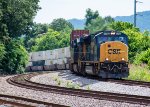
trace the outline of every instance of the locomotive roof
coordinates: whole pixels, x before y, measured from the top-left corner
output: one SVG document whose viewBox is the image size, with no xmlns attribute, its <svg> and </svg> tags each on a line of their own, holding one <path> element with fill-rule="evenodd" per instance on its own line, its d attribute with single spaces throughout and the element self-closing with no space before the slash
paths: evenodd
<svg viewBox="0 0 150 107">
<path fill-rule="evenodd" d="M 110 37 L 117 36 L 123 36 L 127 38 L 128 41 L 128 39 L 127 35 L 121 32 L 112 30 L 110 31 L 99 31 L 95 33 L 85 36 L 80 37 L 80 39 L 81 39 L 85 40 L 89 42 L 94 40 L 95 37 L 100 36 L 112 36 Z M 76 39 L 75 40 L 76 42 Z"/>
<path fill-rule="evenodd" d="M 123 36 L 127 37 L 127 35 L 121 32 L 112 30 L 110 31 L 99 31 L 95 33 L 89 35 L 93 35 L 94 37 L 99 35 L 100 36 Z"/>
</svg>

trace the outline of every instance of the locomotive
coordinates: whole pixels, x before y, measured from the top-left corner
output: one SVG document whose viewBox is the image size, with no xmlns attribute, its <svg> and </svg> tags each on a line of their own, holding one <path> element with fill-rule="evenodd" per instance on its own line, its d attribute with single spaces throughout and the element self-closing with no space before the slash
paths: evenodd
<svg viewBox="0 0 150 107">
<path fill-rule="evenodd" d="M 73 72 L 81 74 L 85 76 L 88 74 L 92 75 L 96 75 L 102 78 L 123 78 L 128 77 L 129 73 L 128 60 L 128 39 L 127 35 L 121 32 L 115 31 L 99 31 L 93 34 L 89 34 L 89 31 L 87 30 L 73 30 L 71 34 L 70 40 L 70 44 L 71 58 L 69 62 L 69 69 Z"/>
</svg>

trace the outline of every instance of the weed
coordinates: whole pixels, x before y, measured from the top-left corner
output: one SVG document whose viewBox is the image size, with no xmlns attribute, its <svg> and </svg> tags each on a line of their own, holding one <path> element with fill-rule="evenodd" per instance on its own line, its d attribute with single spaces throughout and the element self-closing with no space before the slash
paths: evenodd
<svg viewBox="0 0 150 107">
<path fill-rule="evenodd" d="M 61 85 L 61 80 L 58 80 L 57 83 L 59 85 Z"/>
<path fill-rule="evenodd" d="M 80 89 L 80 84 L 75 84 L 70 81 L 67 81 L 66 87 L 68 88 L 79 89 Z"/>
<path fill-rule="evenodd" d="M 53 80 L 57 82 L 57 85 L 61 85 L 61 81 L 58 76 L 57 77 L 53 77 Z"/>
<path fill-rule="evenodd" d="M 150 72 L 147 67 L 134 65 L 130 65 L 130 72 L 129 70 L 130 73 L 128 78 L 126 79 L 132 80 L 145 81 L 150 82 Z"/>
<path fill-rule="evenodd" d="M 90 90 L 90 86 L 88 84 L 86 87 L 86 90 Z"/>
</svg>

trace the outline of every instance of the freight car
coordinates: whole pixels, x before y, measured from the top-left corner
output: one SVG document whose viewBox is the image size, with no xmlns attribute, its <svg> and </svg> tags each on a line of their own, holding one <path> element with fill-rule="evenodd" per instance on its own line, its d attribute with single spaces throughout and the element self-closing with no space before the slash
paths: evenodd
<svg viewBox="0 0 150 107">
<path fill-rule="evenodd" d="M 26 71 L 42 71 L 57 70 L 64 70 L 69 69 L 69 62 L 68 62 L 70 58 L 70 47 L 64 47 L 66 48 L 62 48 L 51 50 L 41 51 L 35 52 L 31 52 L 29 55 L 29 61 L 26 68 Z"/>
<path fill-rule="evenodd" d="M 70 44 L 71 52 L 71 57 L 69 65 L 70 65 L 70 70 L 73 72 L 79 73 L 85 76 L 87 74 L 96 75 L 103 78 L 123 78 L 128 77 L 129 73 L 128 62 L 128 36 L 123 33 L 116 31 L 100 31 L 93 34 L 89 34 L 89 32 L 85 30 L 73 30 L 71 34 Z"/>
</svg>

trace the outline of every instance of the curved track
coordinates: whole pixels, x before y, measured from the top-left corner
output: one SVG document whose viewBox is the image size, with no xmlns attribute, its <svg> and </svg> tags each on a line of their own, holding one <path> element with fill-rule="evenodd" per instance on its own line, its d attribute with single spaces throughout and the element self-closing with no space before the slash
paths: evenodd
<svg viewBox="0 0 150 107">
<path fill-rule="evenodd" d="M 48 106 L 53 107 L 67 107 L 62 105 L 50 103 L 41 101 L 39 101 L 31 99 L 20 97 L 15 96 L 7 95 L 0 94 L 0 104 L 8 104 L 12 106 L 19 107 L 35 107 L 35 104 L 38 105 Z M 26 103 L 30 103 L 31 104 L 26 104 Z"/>
<path fill-rule="evenodd" d="M 51 92 L 59 94 L 67 95 L 76 96 L 87 98 L 93 98 L 103 100 L 117 101 L 130 103 L 137 104 L 149 105 L 150 103 L 150 97 L 142 96 L 131 95 L 121 94 L 105 92 L 95 91 L 84 90 L 78 89 L 73 89 L 62 87 L 55 86 L 42 84 L 37 83 L 30 81 L 30 78 L 39 74 L 35 73 L 32 73 L 32 74 L 21 75 L 10 78 L 7 80 L 9 83 L 20 87 L 36 90 L 47 92 Z"/>
</svg>

